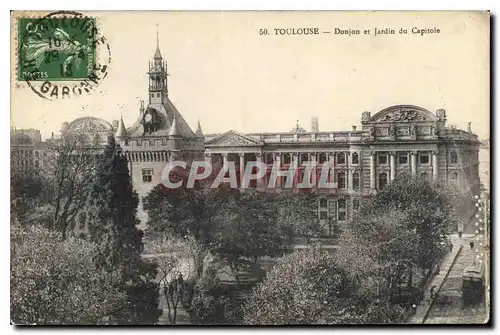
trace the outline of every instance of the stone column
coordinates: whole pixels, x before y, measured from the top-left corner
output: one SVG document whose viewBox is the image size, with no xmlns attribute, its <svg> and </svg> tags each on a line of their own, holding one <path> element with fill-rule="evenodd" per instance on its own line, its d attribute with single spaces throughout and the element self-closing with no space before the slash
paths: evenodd
<svg viewBox="0 0 500 335">
<path fill-rule="evenodd" d="M 395 179 L 396 173 L 396 152 L 392 151 L 390 153 L 390 181 L 392 181 Z"/>
<path fill-rule="evenodd" d="M 335 180 L 335 158 L 336 152 L 331 152 L 329 156 L 329 161 L 328 163 L 330 167 L 329 171 L 328 182 L 329 183 L 333 183 Z M 328 193 L 335 193 L 337 189 L 333 188 L 329 188 Z"/>
<path fill-rule="evenodd" d="M 293 179 L 292 190 L 298 190 L 297 188 L 299 176 L 299 171 L 300 173 L 299 166 L 299 153 L 296 153 L 296 152 L 292 154 L 292 161 L 291 161 L 293 169 L 294 169 L 294 174 Z"/>
<path fill-rule="evenodd" d="M 375 191 L 376 187 L 376 168 L 375 163 L 376 153 L 375 151 L 371 151 L 370 154 L 370 187 L 371 191 Z"/>
<path fill-rule="evenodd" d="M 228 166 L 228 153 L 222 153 L 223 159 L 223 167 L 225 170 Z"/>
<path fill-rule="evenodd" d="M 205 152 L 204 156 L 205 158 L 205 163 L 210 164 L 211 166 L 212 162 L 211 158 L 211 153 L 209 152 Z"/>
<path fill-rule="evenodd" d="M 432 152 L 432 164 L 433 174 L 433 178 L 436 179 L 438 178 L 438 157 L 439 151 L 436 150 Z"/>
<path fill-rule="evenodd" d="M 245 168 L 244 156 L 245 154 L 240 152 L 239 154 L 238 152 L 239 158 L 239 178 L 240 186 L 243 181 L 243 179 Z"/>
<path fill-rule="evenodd" d="M 316 153 L 312 153 L 309 155 L 310 159 L 309 163 L 311 167 L 309 171 L 311 174 L 311 179 L 310 179 L 313 186 L 313 188 L 317 188 L 317 158 Z"/>
<path fill-rule="evenodd" d="M 410 151 L 411 159 L 411 174 L 415 176 L 417 172 L 417 151 L 412 151 L 411 153 Z"/>
<path fill-rule="evenodd" d="M 257 180 L 257 188 L 260 189 L 264 189 L 266 188 L 267 166 L 266 169 L 266 174 L 261 178 Z M 262 153 L 256 153 L 256 160 L 258 163 L 262 163 Z"/>
<path fill-rule="evenodd" d="M 347 181 L 346 190 L 347 188 L 350 192 L 352 189 L 352 174 L 351 167 L 352 161 L 351 152 L 346 152 L 346 156 L 347 170 L 347 178 L 346 183 Z"/>
<path fill-rule="evenodd" d="M 273 168 L 275 168 L 278 172 L 281 168 L 281 153 L 278 153 L 274 155 L 274 163 Z M 281 177 L 278 177 L 276 181 L 276 186 L 275 184 L 276 189 L 281 189 Z"/>
</svg>

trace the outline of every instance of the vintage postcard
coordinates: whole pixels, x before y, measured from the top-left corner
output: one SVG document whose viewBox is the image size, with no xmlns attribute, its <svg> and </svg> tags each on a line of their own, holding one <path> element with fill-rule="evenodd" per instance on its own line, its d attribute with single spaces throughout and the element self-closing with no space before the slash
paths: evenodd
<svg viewBox="0 0 500 335">
<path fill-rule="evenodd" d="M 488 324 L 490 315 L 490 13 L 485 11 L 364 11 L 161 11 L 12 11 L 11 16 L 11 321 L 13 325 L 197 325 Z"/>
</svg>

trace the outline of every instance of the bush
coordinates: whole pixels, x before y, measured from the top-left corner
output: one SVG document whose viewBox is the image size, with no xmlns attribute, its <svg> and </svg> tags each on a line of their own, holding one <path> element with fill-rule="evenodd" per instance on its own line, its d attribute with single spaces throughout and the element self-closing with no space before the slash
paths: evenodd
<svg viewBox="0 0 500 335">
<path fill-rule="evenodd" d="M 91 324 L 112 324 L 116 322 L 110 316 L 117 310 L 121 309 L 126 300 L 125 294 L 117 290 L 115 284 L 118 279 L 117 275 L 113 273 L 109 274 L 98 269 L 92 259 L 97 253 L 95 245 L 76 238 L 69 238 L 63 241 L 60 234 L 38 226 L 21 227 L 14 224 L 12 228 L 11 253 L 11 318 L 14 323 L 21 324 L 65 325 L 78 324 L 82 325 Z"/>
</svg>

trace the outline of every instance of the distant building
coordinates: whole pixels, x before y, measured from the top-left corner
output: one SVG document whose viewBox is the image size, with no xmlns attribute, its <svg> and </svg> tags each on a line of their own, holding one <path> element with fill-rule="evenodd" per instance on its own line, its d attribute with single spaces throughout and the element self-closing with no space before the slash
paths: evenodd
<svg viewBox="0 0 500 335">
<path fill-rule="evenodd" d="M 18 169 L 43 168 L 47 160 L 48 154 L 48 143 L 42 142 L 40 130 L 34 129 L 18 129 L 12 128 L 10 133 L 11 137 L 11 168 Z"/>
<path fill-rule="evenodd" d="M 322 164 L 330 163 L 334 165 L 334 173 L 328 176 L 329 181 L 337 183 L 338 189 L 318 190 L 318 218 L 325 226 L 325 235 L 329 234 L 331 228 L 325 225 L 328 220 L 345 221 L 351 212 L 358 209 L 364 198 L 371 196 L 390 182 L 399 174 L 405 172 L 454 185 L 477 194 L 480 188 L 478 155 L 480 143 L 475 134 L 446 125 L 446 111 L 438 108 L 435 112 L 413 105 L 398 105 L 388 107 L 375 113 L 361 112 L 361 127 L 352 126 L 352 130 L 340 131 L 319 131 L 319 119 L 313 118 L 310 132 L 298 125 L 288 132 L 242 134 L 233 130 L 220 134 L 204 135 L 198 121 L 196 132 L 192 130 L 168 97 L 167 66 L 157 45 L 149 70 L 148 101 L 146 105 L 142 102 L 135 122 L 128 128 L 121 119 L 112 123 L 93 117 L 81 118 L 63 125 L 62 136 L 83 131 L 92 134 L 90 140 L 97 144 L 103 142 L 108 134 L 113 133 L 129 160 L 132 183 L 142 200 L 154 186 L 162 182 L 162 171 L 167 162 L 173 160 L 193 161 L 203 159 L 212 163 L 233 161 L 237 168 L 249 161 L 260 161 L 266 163 L 269 171 L 273 165 L 285 169 L 295 162 L 299 164 L 315 160 L 320 170 Z M 263 191 L 278 192 L 285 183 L 285 177 L 278 179 L 277 189 L 268 189 L 269 172 L 265 177 L 251 185 Z M 303 167 L 294 177 L 294 184 L 303 181 Z M 139 207 L 140 218 L 144 221 L 147 217 Z M 319 177 L 319 173 L 313 174 L 313 184 Z"/>
</svg>

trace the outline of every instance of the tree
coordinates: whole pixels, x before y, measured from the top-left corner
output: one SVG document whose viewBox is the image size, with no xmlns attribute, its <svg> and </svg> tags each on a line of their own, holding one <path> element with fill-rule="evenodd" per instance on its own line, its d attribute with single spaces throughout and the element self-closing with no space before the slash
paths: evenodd
<svg viewBox="0 0 500 335">
<path fill-rule="evenodd" d="M 354 277 L 358 278 L 357 283 L 364 296 L 371 299 L 377 299 L 388 302 L 396 289 L 401 296 L 401 286 L 404 278 L 408 278 L 410 286 L 412 274 L 417 265 L 419 255 L 418 253 L 419 241 L 416 231 L 408 228 L 408 217 L 402 212 L 398 210 L 390 211 L 380 208 L 376 209 L 368 205 L 366 211 L 352 219 L 341 236 L 339 244 L 339 258 L 343 267 Z"/>
<path fill-rule="evenodd" d="M 436 255 L 441 255 L 441 249 L 443 244 L 447 239 L 451 231 L 452 226 L 456 223 L 457 218 L 453 213 L 453 207 L 451 195 L 446 188 L 435 182 L 431 182 L 425 179 L 402 174 L 389 184 L 375 196 L 369 206 L 362 209 L 362 212 L 367 213 L 376 208 L 386 212 L 399 211 L 406 216 L 408 224 L 408 230 L 415 230 L 418 237 L 419 244 L 418 248 L 419 260 L 419 266 L 424 269 L 430 269 L 437 262 Z"/>
<path fill-rule="evenodd" d="M 141 255 L 143 248 L 142 240 L 143 232 L 136 227 L 139 222 L 136 216 L 138 197 L 132 188 L 126 156 L 115 145 L 113 137 L 111 137 L 106 148 L 103 153 L 96 168 L 96 176 L 92 184 L 87 208 L 87 217 L 89 229 L 89 240 L 99 245 L 99 252 L 96 258 L 97 264 L 103 269 L 110 272 L 118 271 L 121 275 L 120 289 L 127 293 L 128 304 L 120 311 L 115 316 L 119 324 L 151 324 L 156 322 L 162 311 L 158 309 L 159 285 L 155 282 L 157 275 L 157 268 L 155 264 L 142 259 Z"/>
<path fill-rule="evenodd" d="M 209 266 L 213 267 L 214 263 L 209 261 L 209 255 L 228 264 L 239 286 L 239 271 L 248 266 L 253 266 L 259 257 L 264 256 L 277 257 L 290 250 L 294 242 L 294 237 L 297 231 L 304 232 L 312 227 L 312 211 L 314 207 L 310 205 L 314 198 L 310 195 L 300 195 L 288 193 L 279 195 L 266 194 L 253 189 L 239 190 L 230 188 L 226 185 L 213 189 L 211 179 L 198 181 L 191 187 L 187 187 L 188 176 L 185 170 L 178 169 L 170 172 L 170 182 L 182 181 L 182 187 L 171 189 L 159 184 L 148 194 L 146 200 L 149 219 L 148 231 L 156 234 L 165 232 L 179 239 L 188 239 L 196 270 L 191 278 L 186 278 L 186 299 L 184 299 L 184 306 L 191 315 L 193 321 L 201 318 L 193 313 L 205 304 L 192 302 L 195 297 L 200 298 L 206 303 L 220 301 L 203 298 L 216 291 L 198 283 L 204 278 Z M 201 288 L 204 292 L 198 292 Z"/>
<path fill-rule="evenodd" d="M 28 225 L 23 223 L 11 225 L 11 318 L 14 323 L 21 324 L 62 325 L 113 324 L 112 315 L 126 302 L 126 295 L 118 290 L 115 284 L 119 278 L 118 274 L 105 272 L 98 268 L 92 260 L 97 252 L 97 245 L 80 239 L 71 237 L 63 240 L 61 234 L 36 225 Z"/>
<path fill-rule="evenodd" d="M 102 148 L 89 146 L 82 139 L 83 134 L 75 134 L 77 135 L 67 136 L 57 143 L 52 146 L 51 160 L 47 169 L 50 173 L 48 177 L 51 185 L 50 191 L 51 195 L 49 203 L 53 206 L 53 221 L 54 227 L 62 233 L 64 239 L 68 230 L 74 228 L 74 224 L 77 217 L 86 207 L 92 184 L 94 178 L 94 174 L 99 154 Z"/>
<path fill-rule="evenodd" d="M 350 280 L 345 271 L 336 266 L 335 258 L 328 250 L 312 246 L 302 250 L 297 250 L 286 256 L 268 273 L 266 278 L 254 291 L 244 309 L 245 313 L 244 320 L 245 324 L 262 325 L 303 324 L 336 323 L 355 323 L 359 321 L 355 312 L 356 308 L 350 298 L 353 289 Z"/>
<path fill-rule="evenodd" d="M 244 309 L 244 323 L 255 325 L 310 324 L 357 324 L 388 323 L 401 321 L 402 309 L 398 306 L 392 306 L 389 302 L 378 299 L 371 299 L 358 285 L 356 276 L 352 275 L 344 266 L 340 257 L 329 250 L 312 245 L 302 250 L 297 250 L 283 258 L 268 274 L 266 278 L 254 291 Z"/>
<path fill-rule="evenodd" d="M 411 304 L 420 299 L 421 293 L 418 289 L 412 289 L 414 285 L 413 279 L 415 273 L 419 272 L 424 276 L 439 261 L 442 254 L 443 244 L 450 232 L 450 224 L 456 220 L 449 191 L 440 185 L 423 179 L 405 175 L 400 175 L 376 195 L 363 203 L 360 211 L 352 216 L 341 235 L 338 253 L 340 264 L 355 278 L 360 294 L 370 300 L 377 300 L 394 308 L 398 306 L 389 302 L 403 302 L 403 288 L 410 293 Z"/>
</svg>

